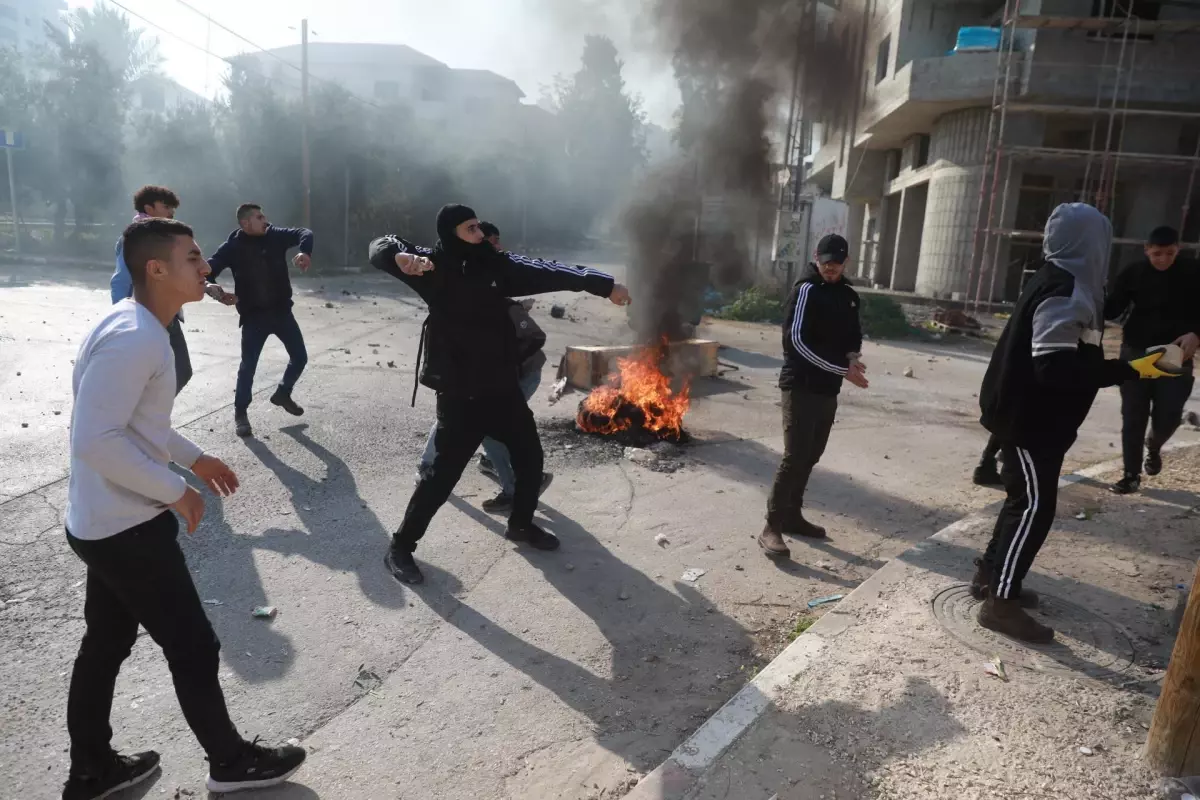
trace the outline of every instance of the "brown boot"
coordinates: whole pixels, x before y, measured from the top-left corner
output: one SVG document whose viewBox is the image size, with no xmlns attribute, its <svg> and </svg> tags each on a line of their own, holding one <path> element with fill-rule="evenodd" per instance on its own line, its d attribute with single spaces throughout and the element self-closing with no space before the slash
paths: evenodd
<svg viewBox="0 0 1200 800">
<path fill-rule="evenodd" d="M 982 559 L 975 559 L 976 571 L 970 583 L 970 593 L 973 598 L 979 601 L 985 600 L 988 596 L 991 577 L 990 573 L 983 564 Z M 1038 609 L 1040 598 L 1036 591 L 1022 588 L 1019 598 L 1020 606 L 1025 609 Z"/>
<path fill-rule="evenodd" d="M 1054 641 L 1054 633 L 1053 629 L 1038 622 L 1021 608 L 1019 600 L 1013 599 L 1003 599 L 989 595 L 980 608 L 977 621 L 984 628 L 1024 641 L 1037 644 L 1045 644 Z"/>
<path fill-rule="evenodd" d="M 780 533 L 776 531 L 768 524 L 763 530 L 758 539 L 759 546 L 762 547 L 766 554 L 771 557 L 790 557 L 790 551 L 783 539 Z"/>
<path fill-rule="evenodd" d="M 797 520 L 789 525 L 784 532 L 790 535 L 798 537 L 814 539 L 823 539 L 827 538 L 827 533 L 824 528 L 808 521 L 802 515 L 798 515 Z"/>
</svg>

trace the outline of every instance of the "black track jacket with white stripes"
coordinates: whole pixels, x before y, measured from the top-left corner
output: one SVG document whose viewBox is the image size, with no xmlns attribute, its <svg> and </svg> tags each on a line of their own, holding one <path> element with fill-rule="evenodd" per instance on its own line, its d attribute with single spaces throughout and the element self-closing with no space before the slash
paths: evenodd
<svg viewBox="0 0 1200 800">
<path fill-rule="evenodd" d="M 807 275 L 795 284 L 787 302 L 787 314 L 782 327 L 782 338 L 785 363 L 781 370 L 779 386 L 784 390 L 804 390 L 823 395 L 838 395 L 849 366 L 849 355 L 861 351 L 862 336 L 859 312 L 859 297 L 845 277 L 831 284 L 824 281 L 815 265 L 809 264 Z"/>
<path fill-rule="evenodd" d="M 426 303 L 430 311 L 422 335 L 428 354 L 420 366 L 420 383 L 436 391 L 471 397 L 490 397 L 517 390 L 521 355 L 510 310 L 511 298 L 556 291 L 585 291 L 600 297 L 609 297 L 615 284 L 612 277 L 597 270 L 507 253 L 497 253 L 485 259 L 462 260 L 413 244 L 397 236 L 384 236 L 373 241 L 369 247 L 370 264 L 408 284 Z M 398 253 L 412 253 L 433 258 L 436 268 L 420 276 L 407 276 L 396 266 L 395 257 Z"/>
<path fill-rule="evenodd" d="M 1098 331 L 1077 326 L 1070 335 L 1075 341 L 1050 342 L 1045 340 L 1050 327 L 1039 318 L 1049 316 L 1057 306 L 1065 303 L 1075 290 L 1075 277 L 1059 267 L 1046 262 L 1026 284 L 993 353 L 980 392 L 981 424 L 1004 443 L 1028 449 L 1048 449 L 1066 452 L 1074 442 L 1100 388 L 1114 385 L 1139 376 L 1134 369 L 1121 361 L 1105 361 Z"/>
</svg>

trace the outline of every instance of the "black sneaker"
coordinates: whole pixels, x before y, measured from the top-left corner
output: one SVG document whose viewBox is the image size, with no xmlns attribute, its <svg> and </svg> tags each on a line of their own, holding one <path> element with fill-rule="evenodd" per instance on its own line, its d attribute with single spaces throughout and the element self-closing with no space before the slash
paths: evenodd
<svg viewBox="0 0 1200 800">
<path fill-rule="evenodd" d="M 1149 476 L 1157 476 L 1162 470 L 1162 458 L 1160 450 L 1147 445 L 1147 450 L 1144 463 L 1145 473 Z"/>
<path fill-rule="evenodd" d="M 403 583 L 413 585 L 424 583 L 424 577 L 411 553 L 390 548 L 385 556 L 385 564 L 395 579 Z"/>
<path fill-rule="evenodd" d="M 499 475 L 492 461 L 486 455 L 482 454 L 479 456 L 478 467 L 479 471 L 486 476 L 499 481 Z"/>
<path fill-rule="evenodd" d="M 506 532 L 506 539 L 515 542 L 526 543 L 539 550 L 551 551 L 559 549 L 560 542 L 556 536 L 541 529 L 536 525 L 531 523 L 527 525 L 517 527 L 509 526 Z"/>
<path fill-rule="evenodd" d="M 1126 473 L 1122 479 L 1110 486 L 1110 491 L 1115 494 L 1120 495 L 1126 495 L 1138 492 L 1140 488 L 1140 476 L 1135 474 L 1130 474 Z"/>
<path fill-rule="evenodd" d="M 242 438 L 246 438 L 252 436 L 252 428 L 248 418 L 248 413 L 244 410 L 235 410 L 235 414 L 234 418 L 236 435 Z"/>
<path fill-rule="evenodd" d="M 306 759 L 305 749 L 296 746 L 268 747 L 259 744 L 257 738 L 252 742 L 245 743 L 239 758 L 224 764 L 211 763 L 207 784 L 208 791 L 222 793 L 263 788 L 282 784 L 296 772 Z"/>
<path fill-rule="evenodd" d="M 158 770 L 160 762 L 160 755 L 152 750 L 130 756 L 126 756 L 113 753 L 111 761 L 88 772 L 71 774 L 63 789 L 62 800 L 99 800 L 110 797 L 124 789 L 134 786 L 146 780 Z"/>
<path fill-rule="evenodd" d="M 1003 485 L 1001 476 L 994 461 L 982 462 L 975 468 L 973 474 L 973 483 L 979 486 L 990 487 Z"/>
<path fill-rule="evenodd" d="M 282 389 L 277 389 L 270 399 L 271 403 L 283 409 L 288 413 L 294 416 L 302 416 L 304 412 L 303 408 L 296 404 L 291 395 L 291 391 L 286 391 Z"/>
<path fill-rule="evenodd" d="M 511 513 L 513 504 L 513 496 L 505 492 L 501 492 L 493 498 L 484 501 L 481 508 L 486 512 L 492 514 L 504 514 Z"/>
</svg>

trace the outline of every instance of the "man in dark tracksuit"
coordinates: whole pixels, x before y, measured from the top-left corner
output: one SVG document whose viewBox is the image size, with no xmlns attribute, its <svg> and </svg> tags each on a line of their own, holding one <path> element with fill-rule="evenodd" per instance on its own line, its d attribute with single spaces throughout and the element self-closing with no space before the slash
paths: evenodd
<svg viewBox="0 0 1200 800">
<path fill-rule="evenodd" d="M 420 383 L 437 391 L 436 455 L 430 468 L 423 471 L 384 562 L 398 581 L 418 584 L 424 579 L 412 555 L 437 510 L 444 504 L 485 435 L 506 445 L 515 474 L 515 490 L 505 538 L 549 551 L 559 547 L 557 538 L 535 526 L 533 519 L 542 475 L 543 455 L 534 418 L 518 385 L 520 354 L 510 310 L 511 297 L 562 290 L 585 291 L 625 306 L 629 301 L 628 290 L 600 271 L 497 252 L 484 238 L 475 212 L 464 205 L 447 205 L 437 214 L 438 243 L 431 252 L 395 236 L 385 236 L 370 243 L 371 265 L 403 281 L 421 296 L 429 308 L 420 350 L 428 349 L 424 361 L 417 355 Z"/>
<path fill-rule="evenodd" d="M 307 354 L 303 336 L 293 313 L 292 287 L 288 271 L 287 250 L 298 246 L 300 251 L 292 261 L 303 273 L 310 267 L 314 235 L 306 228 L 283 228 L 271 226 L 259 205 L 243 204 L 237 211 L 238 227 L 208 260 L 211 270 L 209 279 L 211 295 L 225 304 L 235 303 L 240 316 L 241 336 L 241 360 L 237 379 L 234 408 L 237 436 L 246 437 L 253 435 L 247 411 L 252 399 L 253 382 L 259 358 L 267 339 L 273 334 L 282 342 L 289 356 L 289 362 L 279 386 L 269 401 L 295 416 L 303 415 L 303 410 L 292 398 L 292 391 L 307 363 Z M 215 281 L 226 268 L 233 273 L 235 284 L 234 295 L 227 294 Z"/>
<path fill-rule="evenodd" d="M 820 539 L 826 536 L 825 530 L 805 519 L 802 513 L 804 495 L 811 473 L 823 454 L 835 419 L 838 395 L 844 378 L 863 389 L 869 385 L 859 355 L 862 342 L 858 296 L 842 273 L 848 260 L 848 244 L 844 238 L 833 233 L 822 238 L 817 247 L 817 264 L 810 264 L 808 274 L 795 285 L 788 302 L 788 313 L 782 328 L 785 363 L 780 376 L 784 431 L 784 453 L 768 501 L 767 523 L 758 541 L 768 556 L 786 557 L 791 554 L 783 539 L 783 534 Z"/>
<path fill-rule="evenodd" d="M 1152 366 L 1160 354 L 1129 363 L 1105 359 L 1102 348 L 1104 291 L 1112 234 L 1111 224 L 1097 209 L 1082 203 L 1059 205 L 1048 220 L 1043 241 L 1044 263 L 1026 284 L 993 353 L 980 390 L 981 423 L 1003 444 L 1002 477 L 1008 494 L 972 584 L 972 593 L 983 600 L 978 623 L 987 628 L 1029 642 L 1053 641 L 1054 631 L 1033 618 L 1022 608 L 1036 606 L 1036 596 L 1022 589 L 1022 583 L 1047 535 L 1055 515 L 1058 480 L 1063 461 L 1101 388 L 1163 374 Z"/>
<path fill-rule="evenodd" d="M 1193 259 L 1179 259 L 1179 234 L 1171 227 L 1159 227 L 1152 232 L 1145 245 L 1145 259 L 1126 267 L 1115 279 L 1105 303 L 1105 317 L 1113 321 L 1129 313 L 1123 327 L 1122 359 L 1132 360 L 1145 354 L 1148 348 L 1174 343 L 1182 349 L 1185 375 L 1176 380 L 1126 383 L 1121 386 L 1123 424 L 1122 437 L 1124 475 L 1110 490 L 1117 494 L 1127 494 L 1139 491 L 1145 440 L 1145 474 L 1156 476 L 1162 469 L 1161 449 L 1181 423 L 1185 405 L 1193 390 L 1193 357 L 1200 343 L 1200 265 Z"/>
</svg>

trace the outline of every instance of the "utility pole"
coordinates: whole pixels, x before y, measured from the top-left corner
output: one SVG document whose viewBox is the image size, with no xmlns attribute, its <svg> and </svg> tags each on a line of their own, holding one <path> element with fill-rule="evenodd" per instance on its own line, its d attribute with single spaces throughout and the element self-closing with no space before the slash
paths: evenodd
<svg viewBox="0 0 1200 800">
<path fill-rule="evenodd" d="M 1200 685 L 1195 678 L 1200 671 L 1200 586 L 1194 579 L 1192 586 L 1149 732 L 1144 754 L 1151 767 L 1168 776 L 1194 775 L 1200 772 L 1200 739 L 1196 735 L 1200 725 Z"/>
<path fill-rule="evenodd" d="M 302 170 L 303 192 L 303 223 L 305 227 L 311 227 L 311 170 L 308 135 L 309 117 L 309 76 L 308 53 L 308 21 L 305 17 L 301 22 L 302 47 L 301 54 L 302 134 Z"/>
<path fill-rule="evenodd" d="M 349 265 L 350 242 L 350 181 L 351 181 L 349 160 L 348 159 L 345 167 L 344 186 L 344 232 L 343 265 Z"/>
<path fill-rule="evenodd" d="M 21 251 L 17 201 L 15 182 L 13 151 L 13 147 L 5 147 L 8 180 L 11 203 L 11 209 L 14 239 L 14 247 L 16 254 L 20 255 Z"/>
</svg>

